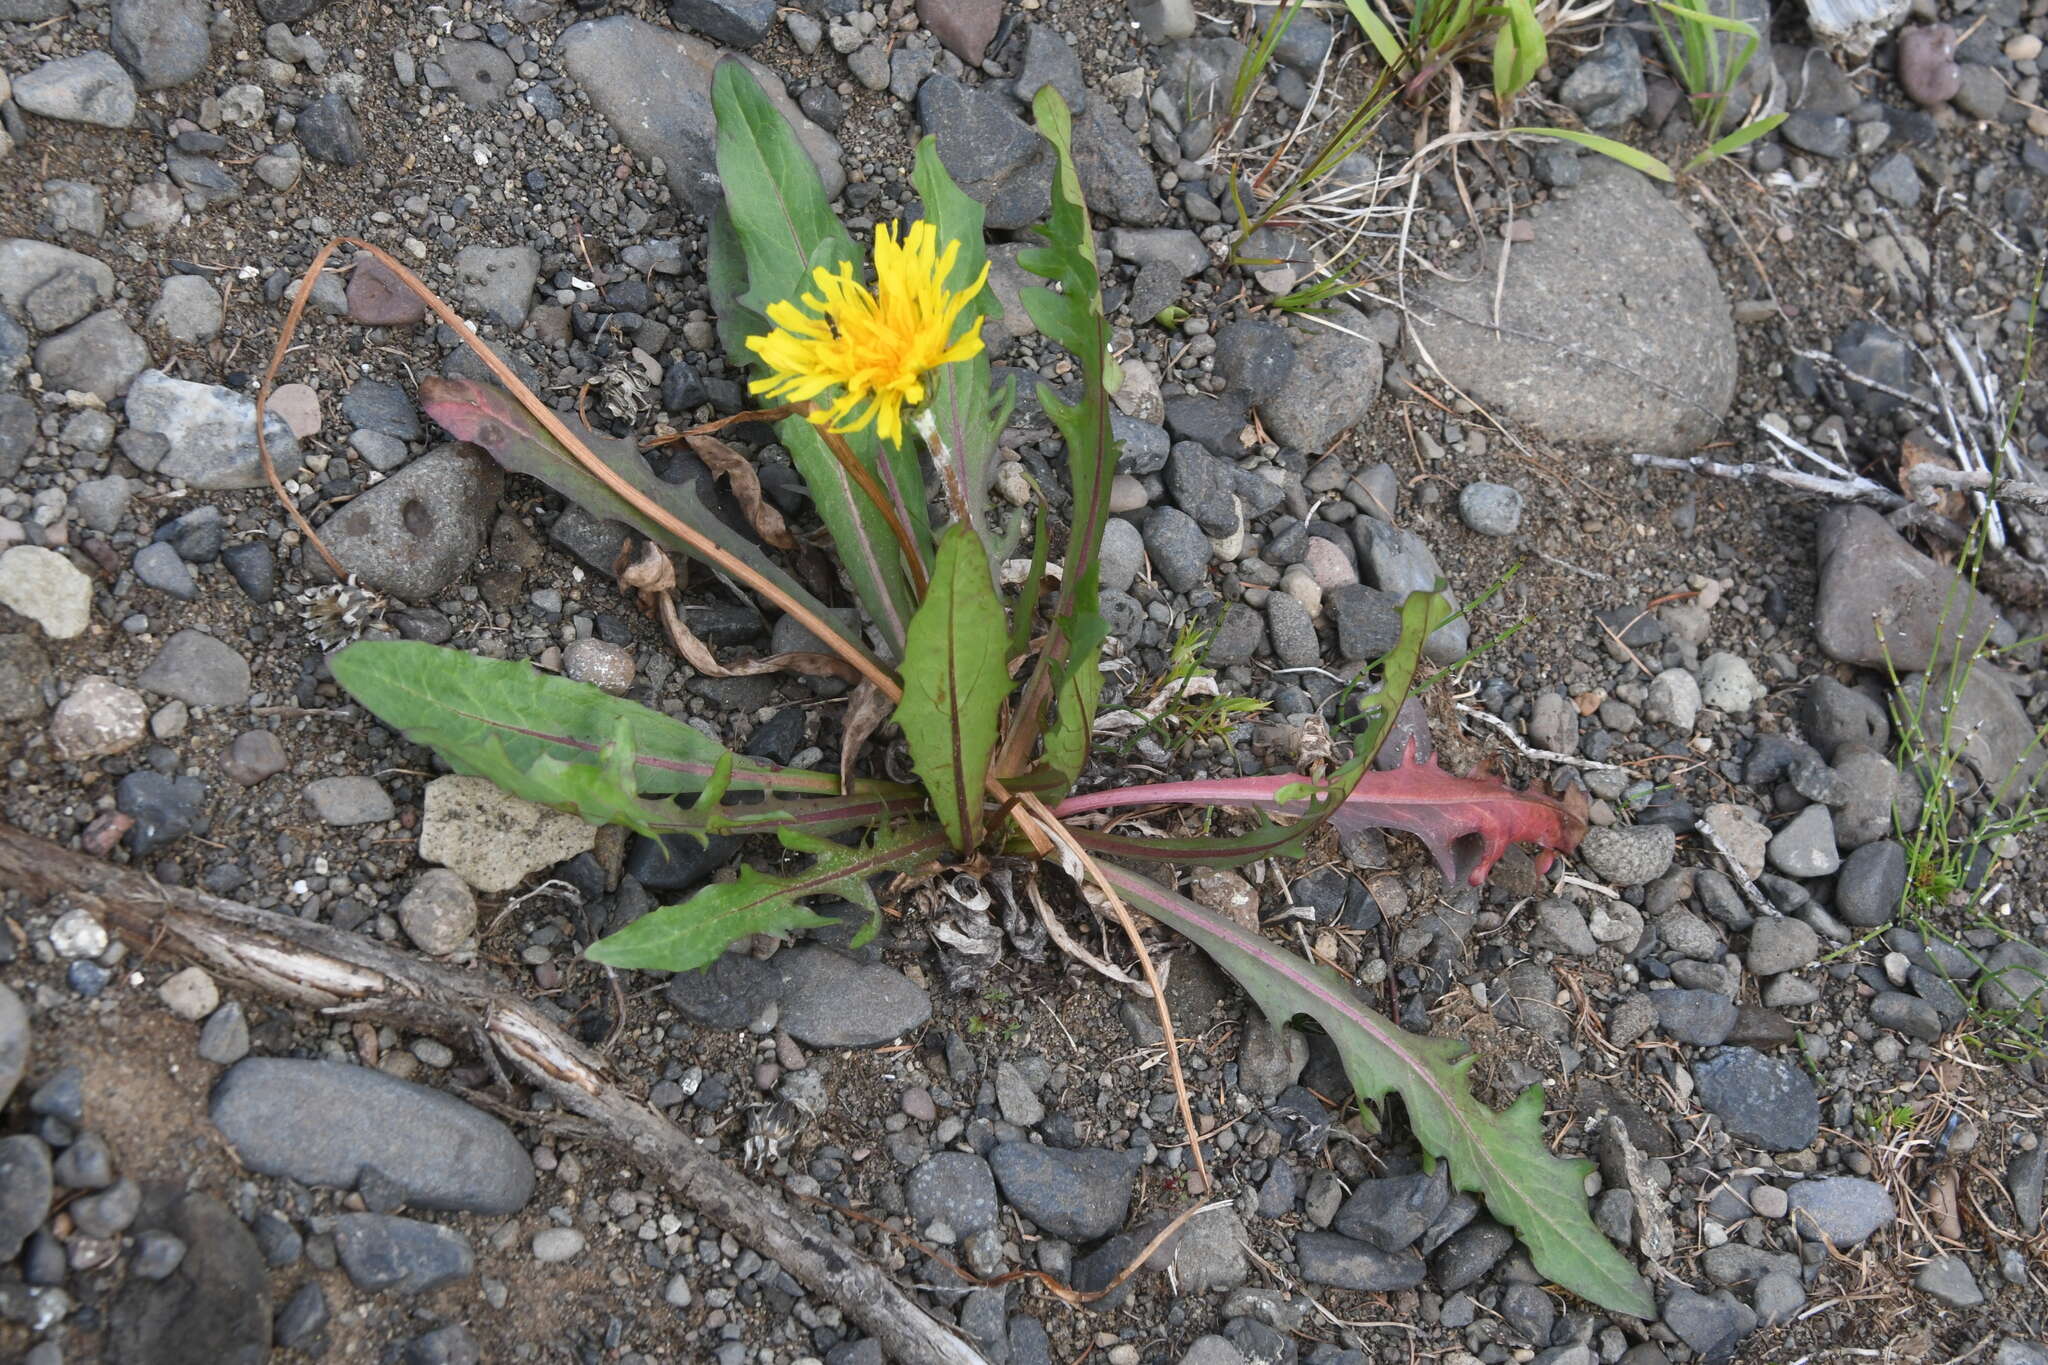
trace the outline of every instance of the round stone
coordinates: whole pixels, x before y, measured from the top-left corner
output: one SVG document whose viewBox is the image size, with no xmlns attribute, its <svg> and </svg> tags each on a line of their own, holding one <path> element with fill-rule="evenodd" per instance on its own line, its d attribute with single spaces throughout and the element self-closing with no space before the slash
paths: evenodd
<svg viewBox="0 0 2048 1365">
<path fill-rule="evenodd" d="M 57 755 L 65 761 L 76 762 L 123 752 L 143 740 L 148 717 L 146 705 L 141 695 L 104 677 L 94 676 L 81 680 L 52 716 L 48 733 Z"/>
<path fill-rule="evenodd" d="M 1511 537 L 1520 527 L 1524 503 L 1522 494 L 1511 486 L 1486 482 L 1474 482 L 1461 491 L 1459 502 L 1460 514 L 1468 528 L 1476 533 L 1492 537 Z"/>
<path fill-rule="evenodd" d="M 637 671 L 631 651 L 623 647 L 594 639 L 580 639 L 569 645 L 563 654 L 564 673 L 573 680 L 590 684 L 614 695 L 623 694 L 633 683 Z"/>
<path fill-rule="evenodd" d="M 560 1263 L 573 1259 L 581 1253 L 585 1246 L 585 1235 L 574 1228 L 549 1228 L 535 1235 L 532 1246 L 535 1259 L 543 1263 Z"/>
<path fill-rule="evenodd" d="M 323 425 L 318 393 L 307 384 L 293 383 L 280 386 L 272 392 L 266 409 L 282 417 L 295 436 L 302 440 L 317 434 Z"/>
</svg>

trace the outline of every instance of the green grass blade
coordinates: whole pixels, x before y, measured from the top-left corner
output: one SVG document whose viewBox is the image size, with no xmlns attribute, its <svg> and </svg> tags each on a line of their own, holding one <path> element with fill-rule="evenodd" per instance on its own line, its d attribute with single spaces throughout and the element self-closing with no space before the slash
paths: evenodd
<svg viewBox="0 0 2048 1365">
<path fill-rule="evenodd" d="M 1675 180 L 1674 172 L 1660 159 L 1618 141 L 1579 130 L 1540 126 L 1524 126 L 1511 130 L 1515 135 L 1530 135 L 1554 138 L 1572 142 L 1599 153 L 1653 178 L 1669 183 Z"/>
<path fill-rule="evenodd" d="M 1388 24 L 1371 8 L 1370 0 L 1345 0 L 1346 7 L 1382 60 L 1389 67 L 1399 66 L 1404 58 L 1403 45 Z"/>
<path fill-rule="evenodd" d="M 910 624 L 902 671 L 903 695 L 893 715 L 909 746 L 914 767 L 955 847 L 964 852 L 979 844 L 984 806 L 983 791 L 997 738 L 1000 712 L 1010 690 L 1004 614 L 994 591 L 983 546 L 969 528 L 955 524 L 942 536 L 926 597 Z"/>
<path fill-rule="evenodd" d="M 1365 1005 L 1337 973 L 1301 959 L 1263 936 L 1113 863 L 1103 869 L 1118 892 L 1193 941 L 1230 974 L 1276 1026 L 1302 1014 L 1313 1019 L 1336 1045 L 1355 1091 L 1370 1101 L 1398 1092 L 1417 1140 L 1429 1154 L 1448 1161 L 1452 1183 L 1482 1196 L 1491 1215 L 1517 1231 L 1539 1273 L 1607 1310 L 1650 1320 L 1657 1310 L 1646 1283 L 1592 1223 L 1583 1184 L 1592 1162 L 1555 1158 L 1545 1145 L 1542 1125 L 1543 1091 L 1532 1085 L 1503 1113 L 1488 1108 L 1470 1090 L 1471 1057 L 1459 1040 L 1409 1034 Z"/>
<path fill-rule="evenodd" d="M 1782 112 L 1756 120 L 1724 136 L 1685 163 L 1683 170 L 1689 172 L 1729 154 L 1755 141 L 1773 131 L 1788 116 Z"/>
</svg>

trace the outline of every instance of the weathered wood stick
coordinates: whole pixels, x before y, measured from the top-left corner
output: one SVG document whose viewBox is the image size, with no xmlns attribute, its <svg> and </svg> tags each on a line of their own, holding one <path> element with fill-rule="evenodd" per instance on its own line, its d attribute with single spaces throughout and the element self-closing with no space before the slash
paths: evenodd
<svg viewBox="0 0 2048 1365">
<path fill-rule="evenodd" d="M 487 1043 L 514 1073 L 593 1126 L 597 1140 L 841 1311 L 903 1365 L 988 1365 L 979 1353 L 911 1300 L 881 1269 L 736 1171 L 608 1077 L 606 1065 L 528 1002 L 472 970 L 425 961 L 369 938 L 179 887 L 163 886 L 141 873 L 77 853 L 0 823 L 0 884 L 40 898 L 60 895 L 88 909 L 140 950 L 175 953 L 254 991 L 307 1009 L 392 1024 L 454 1041 Z"/>
</svg>

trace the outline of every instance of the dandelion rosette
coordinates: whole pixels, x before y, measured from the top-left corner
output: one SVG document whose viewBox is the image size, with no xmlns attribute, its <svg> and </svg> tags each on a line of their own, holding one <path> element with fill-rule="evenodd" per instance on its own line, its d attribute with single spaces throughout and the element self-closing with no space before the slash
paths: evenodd
<svg viewBox="0 0 2048 1365">
<path fill-rule="evenodd" d="M 810 412 L 810 420 L 839 434 L 873 425 L 879 437 L 900 446 L 906 408 L 914 410 L 927 400 L 926 375 L 941 365 L 973 357 L 983 349 L 977 328 L 953 339 L 961 315 L 988 278 L 987 264 L 969 288 L 954 292 L 945 284 L 960 251 L 957 240 L 940 247 L 934 225 L 919 221 L 900 237 L 896 223 L 881 227 L 874 246 L 875 285 L 872 291 L 855 279 L 851 263 L 814 269 L 815 292 L 800 295 L 801 308 L 787 300 L 770 304 L 766 315 L 776 330 L 746 342 L 772 373 L 750 384 L 751 393 L 799 404 L 824 399 Z"/>
</svg>

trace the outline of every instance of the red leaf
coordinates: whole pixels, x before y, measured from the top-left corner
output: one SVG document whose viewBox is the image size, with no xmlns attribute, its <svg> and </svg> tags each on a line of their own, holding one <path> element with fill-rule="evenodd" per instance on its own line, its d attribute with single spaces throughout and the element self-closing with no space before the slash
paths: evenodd
<svg viewBox="0 0 2048 1365">
<path fill-rule="evenodd" d="M 1365 773 L 1330 822 L 1346 833 L 1372 827 L 1400 829 L 1423 840 L 1447 881 L 1480 884 L 1513 842 L 1538 845 L 1537 870 L 1546 870 L 1556 853 L 1571 853 L 1587 830 L 1586 799 L 1575 787 L 1562 800 L 1534 790 L 1516 791 L 1497 778 L 1475 773 L 1454 776 L 1430 760 L 1416 760 L 1412 741 L 1399 768 Z M 1055 812 L 1063 818 L 1105 808 L 1135 805 L 1242 806 L 1284 814 L 1305 812 L 1307 801 L 1278 801 L 1276 793 L 1309 780 L 1298 773 L 1260 777 L 1134 786 L 1069 798 Z"/>
</svg>

